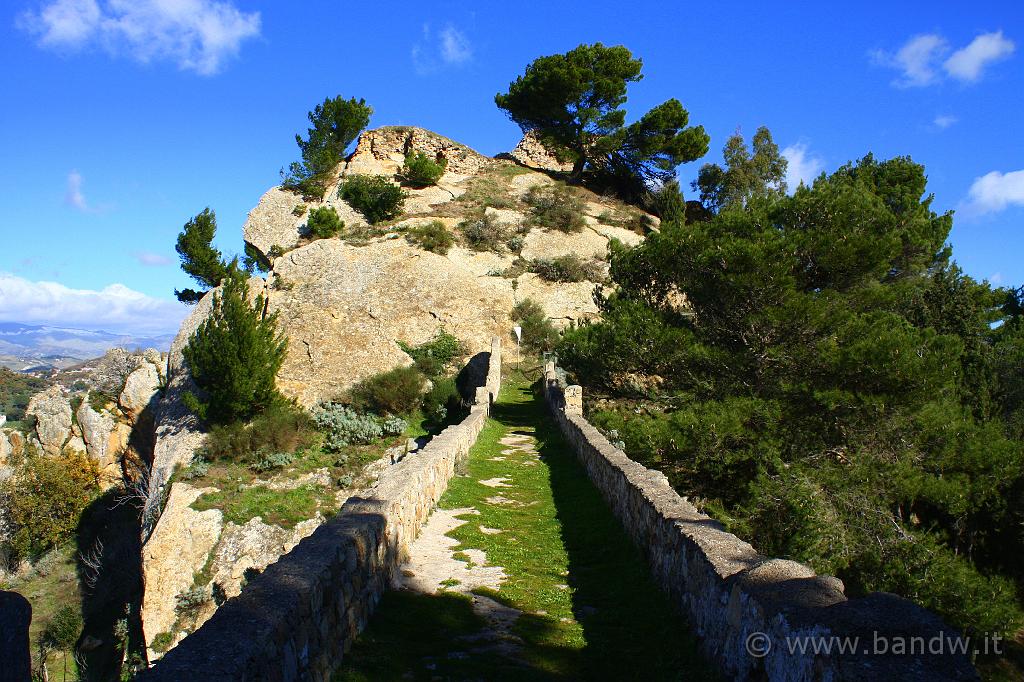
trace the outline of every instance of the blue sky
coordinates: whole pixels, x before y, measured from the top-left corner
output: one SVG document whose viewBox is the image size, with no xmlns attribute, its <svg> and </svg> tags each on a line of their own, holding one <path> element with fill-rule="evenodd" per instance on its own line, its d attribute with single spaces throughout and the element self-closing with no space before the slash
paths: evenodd
<svg viewBox="0 0 1024 682">
<path fill-rule="evenodd" d="M 293 134 L 305 130 L 305 112 L 328 95 L 362 96 L 376 109 L 370 126 L 412 123 L 443 133 L 489 155 L 512 148 L 521 134 L 493 105 L 493 99 L 532 59 L 593 41 L 625 45 L 644 60 L 644 80 L 631 88 L 627 110 L 635 117 L 669 97 L 678 97 L 713 139 L 707 159 L 679 169 L 685 185 L 703 161 L 718 161 L 725 138 L 738 128 L 748 136 L 765 124 L 790 157 L 794 178 L 829 171 L 870 151 L 881 157 L 909 155 L 926 167 L 937 210 L 958 209 L 951 240 L 956 258 L 969 274 L 1005 285 L 1024 284 L 1024 134 L 1024 11 L 1017 2 L 791 3 L 709 3 L 613 2 L 422 3 L 262 2 L 253 0 L 10 0 L 0 10 L 0 92 L 4 93 L 0 116 L 0 238 L 0 321 L 51 322 L 118 331 L 173 331 L 185 311 L 170 300 L 172 290 L 189 284 L 177 266 L 173 243 L 185 220 L 209 205 L 218 213 L 221 249 L 241 251 L 241 224 L 262 193 L 277 181 L 279 169 L 298 157 Z"/>
</svg>

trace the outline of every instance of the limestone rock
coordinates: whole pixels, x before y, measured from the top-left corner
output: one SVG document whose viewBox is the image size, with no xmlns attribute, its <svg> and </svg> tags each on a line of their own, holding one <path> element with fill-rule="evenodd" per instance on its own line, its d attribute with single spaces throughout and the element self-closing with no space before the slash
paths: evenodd
<svg viewBox="0 0 1024 682">
<path fill-rule="evenodd" d="M 491 207 L 485 207 L 485 215 L 490 216 L 500 225 L 512 228 L 518 228 L 525 223 L 526 217 L 523 213 L 509 209 L 498 209 Z"/>
<path fill-rule="evenodd" d="M 6 432 L 4 431 L 0 431 L 0 467 L 5 466 L 8 462 L 12 453 L 12 447 Z"/>
<path fill-rule="evenodd" d="M 173 486 L 162 515 L 153 532 L 143 549 L 143 572 L 145 587 L 141 615 L 146 645 L 151 645 L 155 636 L 171 629 L 177 617 L 175 610 L 177 596 L 192 587 L 195 573 L 202 569 L 220 536 L 222 528 L 222 512 L 214 509 L 200 512 L 189 507 L 200 495 L 216 489 L 208 488 L 196 489 L 180 481 Z"/>
<path fill-rule="evenodd" d="M 337 240 L 319 240 L 287 254 L 275 263 L 275 273 L 293 285 L 289 290 L 270 291 L 269 311 L 280 313 L 279 325 L 289 339 L 288 353 L 277 380 L 280 390 L 308 406 L 337 396 L 359 379 L 412 361 L 396 344 L 398 339 L 415 345 L 427 341 L 442 327 L 461 338 L 473 352 L 489 349 L 491 335 L 504 332 L 512 302 L 510 283 L 478 275 L 453 259 L 414 248 L 403 240 L 391 240 L 360 247 L 347 245 Z"/>
<path fill-rule="evenodd" d="M 349 159 L 345 172 L 394 175 L 403 167 L 405 154 L 410 151 L 421 152 L 434 159 L 446 161 L 446 174 L 475 175 L 493 162 L 468 147 L 436 133 L 418 127 L 388 126 L 364 132 L 360 137 L 355 150 Z"/>
<path fill-rule="evenodd" d="M 83 401 L 76 414 L 88 455 L 97 462 L 100 468 L 102 487 L 106 488 L 118 482 L 120 478 L 119 456 L 127 447 L 131 431 L 129 426 L 119 422 L 108 412 L 95 412 L 87 401 Z"/>
<path fill-rule="evenodd" d="M 227 524 L 215 549 L 212 566 L 213 581 L 221 586 L 229 598 L 240 594 L 246 571 L 250 569 L 261 571 L 295 546 L 300 540 L 309 535 L 323 522 L 323 518 L 318 516 L 299 523 L 290 529 L 264 523 L 259 517 L 250 520 L 241 526 L 231 523 Z"/>
<path fill-rule="evenodd" d="M 585 228 L 581 232 L 568 234 L 555 230 L 532 230 L 526 235 L 522 252 L 522 256 L 529 260 L 558 257 L 568 255 L 575 255 L 581 258 L 606 258 L 607 252 L 608 238 L 591 229 Z"/>
<path fill-rule="evenodd" d="M 293 213 L 294 209 L 304 202 L 300 196 L 279 187 L 273 187 L 264 194 L 255 208 L 250 211 L 243 228 L 244 240 L 259 250 L 262 254 L 267 255 L 274 246 L 287 250 L 295 247 L 301 239 L 300 228 L 307 220 L 308 212 L 298 216 Z"/>
<path fill-rule="evenodd" d="M 146 408 L 150 406 L 153 399 L 159 389 L 161 377 L 157 366 L 145 360 L 128 376 L 118 400 L 121 409 L 133 420 L 137 419 Z"/>
<path fill-rule="evenodd" d="M 27 415 L 34 416 L 37 420 L 35 432 L 44 452 L 48 454 L 59 454 L 62 447 L 71 435 L 72 417 L 70 404 L 60 385 L 55 385 L 31 398 L 26 411 Z"/>
<path fill-rule="evenodd" d="M 599 312 L 593 296 L 596 284 L 587 281 L 572 283 L 551 283 L 531 272 L 520 277 L 517 293 L 517 300 L 531 298 L 538 301 L 547 314 L 558 327 L 565 327 L 572 323 L 596 318 Z"/>
<path fill-rule="evenodd" d="M 533 131 L 526 133 L 514 149 L 507 155 L 526 167 L 542 170 L 565 172 L 571 171 L 573 164 L 569 162 L 562 162 L 538 140 Z"/>
</svg>

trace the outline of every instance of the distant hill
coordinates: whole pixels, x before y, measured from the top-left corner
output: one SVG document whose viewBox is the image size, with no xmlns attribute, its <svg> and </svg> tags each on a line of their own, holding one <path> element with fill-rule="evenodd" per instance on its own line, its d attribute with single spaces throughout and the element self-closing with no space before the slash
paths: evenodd
<svg viewBox="0 0 1024 682">
<path fill-rule="evenodd" d="M 0 365 L 18 371 L 37 371 L 53 368 L 62 369 L 101 355 L 110 348 L 119 347 L 128 349 L 143 348 L 155 348 L 162 351 L 169 350 L 174 334 L 153 335 L 145 336 L 51 326 L 36 326 L 10 322 L 0 322 Z"/>
</svg>

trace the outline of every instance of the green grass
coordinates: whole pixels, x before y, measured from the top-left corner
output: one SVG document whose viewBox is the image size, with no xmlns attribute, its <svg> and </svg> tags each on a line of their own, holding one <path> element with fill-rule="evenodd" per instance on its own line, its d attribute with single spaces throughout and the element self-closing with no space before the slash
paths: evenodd
<svg viewBox="0 0 1024 682">
<path fill-rule="evenodd" d="M 700 656 L 686 623 L 671 611 L 663 594 L 652 584 L 645 561 L 629 541 L 546 414 L 541 401 L 523 377 L 509 377 L 492 416 L 470 453 L 466 474 L 454 478 L 440 503 L 443 508 L 475 507 L 481 513 L 451 533 L 463 549 L 484 549 L 489 564 L 502 566 L 508 577 L 498 591 L 479 591 L 522 612 L 513 630 L 524 642 L 515 661 L 490 653 L 475 653 L 463 638 L 476 618 L 464 600 L 448 593 L 432 596 L 402 592 L 388 594 L 371 624 L 347 657 L 338 680 L 441 679 L 526 679 L 549 680 L 606 679 L 629 680 L 717 679 L 713 670 Z M 536 437 L 540 460 L 523 453 L 505 454 L 500 439 L 510 432 Z M 513 487 L 490 488 L 478 482 L 497 477 L 509 478 Z M 482 500 L 497 494 L 516 501 L 518 505 L 491 505 Z M 502 529 L 500 534 L 484 535 L 479 526 Z M 459 628 L 434 626 L 437 621 L 458 622 Z"/>
<path fill-rule="evenodd" d="M 264 523 L 290 528 L 302 521 L 312 518 L 318 510 L 325 513 L 336 512 L 333 493 L 322 486 L 304 485 L 290 490 L 273 490 L 263 486 L 255 486 L 236 491 L 222 491 L 204 494 L 193 503 L 192 507 L 197 510 L 220 509 L 224 515 L 224 520 L 240 525 L 258 516 L 262 518 Z"/>
</svg>

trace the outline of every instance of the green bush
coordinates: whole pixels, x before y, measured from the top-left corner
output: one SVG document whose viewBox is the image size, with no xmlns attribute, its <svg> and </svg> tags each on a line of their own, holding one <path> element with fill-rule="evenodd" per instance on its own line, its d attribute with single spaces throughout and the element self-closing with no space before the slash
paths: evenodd
<svg viewBox="0 0 1024 682">
<path fill-rule="evenodd" d="M 34 558 L 65 541 L 74 533 L 83 512 L 99 493 L 99 470 L 96 462 L 83 453 L 69 452 L 58 456 L 30 455 L 25 461 L 20 472 L 0 483 L 0 509 L 4 509 L 8 536 L 7 543 L 15 558 L 22 559 Z"/>
<path fill-rule="evenodd" d="M 586 225 L 584 218 L 584 202 L 576 192 L 566 187 L 548 187 L 537 185 L 530 188 L 524 200 L 533 208 L 532 221 L 537 226 L 546 229 L 553 229 L 568 233 L 574 233 L 582 231 Z"/>
<path fill-rule="evenodd" d="M 241 273 L 232 268 L 232 274 L 224 281 L 222 291 L 214 295 L 212 313 L 191 336 L 182 353 L 201 394 L 185 393 L 184 404 L 202 419 L 212 423 L 226 423 L 248 418 L 266 409 L 281 398 L 275 386 L 276 375 L 284 359 L 287 342 L 276 330 L 277 313 L 263 317 L 263 295 L 258 296 L 254 307 L 248 301 L 248 284 Z"/>
<path fill-rule="evenodd" d="M 531 270 L 547 281 L 554 282 L 577 282 L 586 281 L 599 282 L 603 280 L 603 273 L 600 265 L 596 262 L 584 260 L 574 254 L 570 254 L 552 259 L 539 259 L 532 261 Z"/>
<path fill-rule="evenodd" d="M 357 410 L 373 412 L 378 414 L 405 415 L 411 414 L 420 404 L 425 378 L 416 366 L 410 367 L 399 367 L 373 376 L 363 380 L 350 390 L 350 402 Z"/>
<path fill-rule="evenodd" d="M 331 452 L 337 452 L 351 445 L 369 445 L 384 435 L 384 430 L 377 418 L 369 414 L 361 414 L 346 405 L 335 403 L 325 403 L 316 409 L 313 416 L 318 428 L 326 432 L 325 449 Z"/>
<path fill-rule="evenodd" d="M 428 377 L 435 377 L 442 373 L 449 364 L 466 353 L 465 347 L 456 337 L 442 328 L 430 341 L 415 347 L 399 341 L 397 345 L 414 360 L 416 367 Z"/>
<path fill-rule="evenodd" d="M 250 468 L 256 473 L 264 473 L 285 467 L 294 462 L 295 458 L 294 454 L 283 452 L 272 452 L 270 453 L 262 453 L 257 456 L 254 461 L 250 463 Z"/>
<path fill-rule="evenodd" d="M 352 175 L 340 184 L 338 192 L 339 196 L 360 213 L 372 224 L 376 224 L 397 218 L 401 213 L 407 193 L 385 176 Z"/>
<path fill-rule="evenodd" d="M 296 405 L 282 401 L 274 403 L 266 410 L 247 423 L 240 421 L 213 425 L 205 438 L 200 453 L 205 460 L 250 461 L 264 453 L 292 453 L 313 443 L 317 435 L 310 415 Z"/>
<path fill-rule="evenodd" d="M 445 171 L 447 164 L 447 160 L 442 158 L 438 161 L 433 160 L 422 152 L 410 152 L 405 156 L 405 163 L 401 175 L 404 180 L 415 187 L 435 186 Z"/>
<path fill-rule="evenodd" d="M 323 206 L 314 209 L 309 212 L 309 216 L 307 220 L 307 228 L 310 234 L 317 238 L 329 238 L 334 237 L 340 234 L 344 227 L 344 223 L 338 215 L 334 207 L 328 206 Z"/>
<path fill-rule="evenodd" d="M 406 239 L 425 250 L 445 255 L 455 243 L 454 237 L 441 221 L 433 221 L 427 224 L 414 227 L 409 229 L 406 234 Z"/>
<path fill-rule="evenodd" d="M 522 347 L 529 352 L 535 353 L 545 351 L 550 351 L 558 341 L 559 334 L 542 307 L 535 301 L 531 299 L 525 299 L 512 308 L 511 319 L 522 327 Z"/>
<path fill-rule="evenodd" d="M 492 215 L 484 213 L 475 217 L 464 220 L 458 226 L 470 248 L 476 251 L 491 251 L 501 253 L 505 248 L 505 243 L 510 236 L 507 229 Z"/>
<path fill-rule="evenodd" d="M 442 425 L 459 421 L 464 416 L 465 410 L 463 399 L 459 391 L 454 377 L 447 377 L 434 380 L 432 387 L 428 390 L 423 399 L 422 405 L 424 413 L 430 421 L 437 425 Z"/>
</svg>

